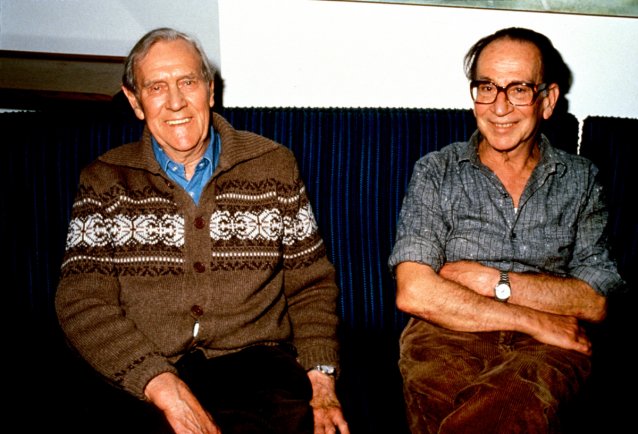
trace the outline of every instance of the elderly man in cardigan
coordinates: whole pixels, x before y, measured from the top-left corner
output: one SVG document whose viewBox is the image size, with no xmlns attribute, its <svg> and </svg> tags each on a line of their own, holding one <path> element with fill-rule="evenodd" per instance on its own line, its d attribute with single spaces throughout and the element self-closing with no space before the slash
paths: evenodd
<svg viewBox="0 0 638 434">
<path fill-rule="evenodd" d="M 161 410 L 168 429 L 178 433 L 349 433 L 335 390 L 338 356 L 336 301 L 339 291 L 294 157 L 288 149 L 259 135 L 236 130 L 212 109 L 215 76 L 200 45 L 193 37 L 170 28 L 159 28 L 144 35 L 127 56 L 122 88 L 136 116 L 146 123 L 141 140 L 108 151 L 83 170 L 69 226 L 65 256 L 56 297 L 57 316 L 68 341 L 89 364 L 113 384 Z"/>
</svg>

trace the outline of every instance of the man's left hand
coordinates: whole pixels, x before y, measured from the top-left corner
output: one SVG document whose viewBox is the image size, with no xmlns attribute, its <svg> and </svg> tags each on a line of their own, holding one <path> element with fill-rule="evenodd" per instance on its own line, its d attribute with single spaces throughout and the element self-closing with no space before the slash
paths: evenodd
<svg viewBox="0 0 638 434">
<path fill-rule="evenodd" d="M 336 395 L 335 384 L 335 378 L 315 370 L 310 370 L 308 374 L 312 385 L 313 395 L 310 405 L 313 407 L 314 421 L 315 426 L 314 431 L 315 434 L 332 434 L 336 433 L 345 434 L 349 434 L 349 428 Z"/>
</svg>

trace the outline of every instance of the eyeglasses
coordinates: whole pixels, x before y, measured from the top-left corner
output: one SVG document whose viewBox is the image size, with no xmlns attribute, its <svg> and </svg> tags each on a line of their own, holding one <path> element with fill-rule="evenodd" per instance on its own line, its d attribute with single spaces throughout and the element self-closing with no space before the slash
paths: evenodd
<svg viewBox="0 0 638 434">
<path fill-rule="evenodd" d="M 478 104 L 491 104 L 495 102 L 499 92 L 503 91 L 509 103 L 515 106 L 528 106 L 533 104 L 536 100 L 540 93 L 547 89 L 547 84 L 543 83 L 537 84 L 525 82 L 513 82 L 504 87 L 496 85 L 492 82 L 485 80 L 472 80 L 470 83 L 470 90 L 473 101 Z"/>
</svg>

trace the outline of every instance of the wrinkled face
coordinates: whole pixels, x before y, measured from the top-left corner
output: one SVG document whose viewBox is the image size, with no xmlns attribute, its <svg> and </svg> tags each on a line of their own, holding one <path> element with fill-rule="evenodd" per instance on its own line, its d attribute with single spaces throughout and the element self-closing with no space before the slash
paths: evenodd
<svg viewBox="0 0 638 434">
<path fill-rule="evenodd" d="M 137 96 L 128 90 L 123 89 L 138 118 L 145 120 L 151 133 L 168 155 L 176 161 L 182 161 L 185 156 L 196 153 L 208 145 L 210 110 L 214 102 L 213 83 L 204 80 L 201 73 L 201 61 L 196 50 L 187 42 L 183 40 L 161 41 L 154 44 L 146 55 L 136 64 L 137 84 Z"/>
<path fill-rule="evenodd" d="M 552 84 L 547 92 L 540 95 L 531 106 L 513 106 L 507 100 L 504 92 L 499 92 L 496 101 L 491 104 L 474 104 L 474 112 L 478 127 L 483 137 L 483 143 L 498 151 L 509 151 L 522 146 L 533 145 L 538 128 L 542 119 L 550 118 L 558 96 L 558 85 Z M 501 39 L 492 42 L 483 49 L 477 61 L 476 79 L 490 81 L 500 86 L 505 86 L 514 81 L 540 84 L 542 81 L 540 52 L 536 46 L 527 42 L 515 41 L 508 39 Z"/>
</svg>

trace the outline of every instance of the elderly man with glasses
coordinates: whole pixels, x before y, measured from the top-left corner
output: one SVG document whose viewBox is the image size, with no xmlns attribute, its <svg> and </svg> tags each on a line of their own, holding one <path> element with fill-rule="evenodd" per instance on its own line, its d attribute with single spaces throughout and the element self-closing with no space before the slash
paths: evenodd
<svg viewBox="0 0 638 434">
<path fill-rule="evenodd" d="M 412 316 L 401 337 L 400 365 L 410 427 L 413 433 L 560 433 L 562 412 L 581 390 L 591 372 L 592 345 L 584 324 L 601 322 L 606 317 L 607 295 L 624 285 L 610 254 L 607 236 L 607 212 L 597 168 L 587 159 L 554 148 L 540 131 L 541 122 L 553 115 L 568 68 L 548 37 L 528 29 L 506 28 L 479 40 L 466 54 L 465 63 L 478 129 L 467 142 L 455 143 L 421 158 L 416 164 L 402 208 L 396 242 L 389 263 L 397 278 L 397 307 Z"/>
</svg>

